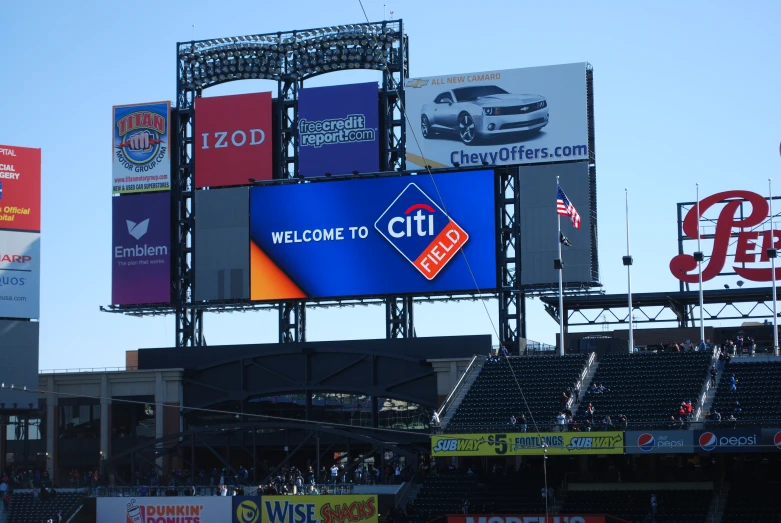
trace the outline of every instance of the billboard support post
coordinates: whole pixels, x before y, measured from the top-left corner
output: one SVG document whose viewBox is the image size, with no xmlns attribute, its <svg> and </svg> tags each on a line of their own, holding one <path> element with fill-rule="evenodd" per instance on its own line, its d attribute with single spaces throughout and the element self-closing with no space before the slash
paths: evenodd
<svg viewBox="0 0 781 523">
<path fill-rule="evenodd" d="M 521 230 L 520 223 L 520 171 L 518 167 L 501 167 L 496 169 L 496 212 L 498 217 L 497 254 L 497 267 L 496 272 L 499 276 L 498 289 L 499 301 L 499 342 L 509 348 L 518 346 L 521 337 L 525 337 L 525 317 L 524 294 L 520 287 L 521 277 L 521 256 L 519 247 Z"/>
<path fill-rule="evenodd" d="M 699 312 L 700 334 L 700 344 L 704 344 L 705 340 L 703 314 L 703 299 L 702 276 L 702 265 L 703 257 L 701 249 L 700 218 L 701 219 L 700 209 L 699 188 L 699 182 L 696 185 L 696 206 L 697 218 L 696 222 L 697 226 L 697 253 L 695 253 L 695 260 L 697 260 L 698 266 L 699 299 Z"/>
<path fill-rule="evenodd" d="M 306 304 L 302 301 L 290 301 L 279 304 L 279 343 L 297 343 L 306 341 Z"/>
<path fill-rule="evenodd" d="M 777 256 L 777 252 L 775 248 L 775 241 L 773 221 L 772 192 L 772 179 L 768 179 L 769 199 L 770 236 L 771 240 L 771 247 L 768 251 L 768 256 L 771 260 L 773 307 L 773 354 L 777 356 L 779 354 L 778 339 L 778 330 L 777 319 L 778 321 L 777 304 L 776 277 L 775 260 Z"/>
<path fill-rule="evenodd" d="M 561 214 L 557 212 L 557 218 L 558 232 L 557 236 L 558 250 L 558 271 L 559 293 L 559 322 L 560 332 L 559 355 L 563 356 L 565 352 L 564 347 L 564 318 L 563 295 L 563 274 L 562 251 Z M 559 178 L 557 175 L 557 189 L 559 186 Z"/>
<path fill-rule="evenodd" d="M 413 307 L 413 296 L 392 296 L 385 299 L 386 311 L 386 339 L 403 338 L 415 338 Z"/>
<path fill-rule="evenodd" d="M 628 305 L 629 335 L 629 345 L 628 349 L 630 354 L 634 351 L 633 314 L 632 296 L 631 285 L 631 266 L 633 261 L 631 256 L 630 245 L 630 228 L 629 217 L 628 194 L 628 190 L 626 187 L 625 190 L 626 229 L 627 253 L 623 260 L 624 265 L 627 267 L 627 287 Z"/>
</svg>

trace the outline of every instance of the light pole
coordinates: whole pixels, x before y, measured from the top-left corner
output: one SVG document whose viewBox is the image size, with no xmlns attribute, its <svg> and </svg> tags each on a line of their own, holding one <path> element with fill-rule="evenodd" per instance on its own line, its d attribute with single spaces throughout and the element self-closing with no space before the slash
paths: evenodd
<svg viewBox="0 0 781 523">
<path fill-rule="evenodd" d="M 630 250 L 630 230 L 629 217 L 628 194 L 628 189 L 625 187 L 625 200 L 626 222 L 626 236 L 627 254 L 622 259 L 623 263 L 627 268 L 627 283 L 628 305 L 629 331 L 629 345 L 628 349 L 630 354 L 633 353 L 634 346 L 633 323 L 633 310 L 631 284 L 631 266 L 633 262 Z"/>
</svg>

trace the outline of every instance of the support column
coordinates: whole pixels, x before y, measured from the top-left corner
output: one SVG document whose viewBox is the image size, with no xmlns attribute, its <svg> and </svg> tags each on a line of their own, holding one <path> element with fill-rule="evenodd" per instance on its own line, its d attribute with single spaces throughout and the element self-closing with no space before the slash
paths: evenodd
<svg viewBox="0 0 781 523">
<path fill-rule="evenodd" d="M 103 460 L 107 459 L 110 455 L 110 438 L 111 434 L 110 425 L 110 417 L 111 395 L 108 382 L 108 374 L 103 374 L 101 379 L 100 396 L 100 452 Z"/>
<path fill-rule="evenodd" d="M 162 372 L 156 372 L 155 377 L 155 438 L 158 439 L 164 437 L 164 404 L 166 399 L 165 394 L 165 383 L 163 379 Z M 163 458 L 159 456 L 156 460 L 156 464 L 159 468 L 163 468 Z M 160 448 L 162 444 L 158 444 L 157 447 Z"/>
<path fill-rule="evenodd" d="M 55 387 L 54 376 L 48 376 L 46 387 L 47 392 L 46 413 L 46 441 L 47 463 L 47 470 L 52 481 L 56 481 L 55 473 L 56 469 L 55 464 L 57 460 L 57 454 L 55 445 L 57 440 L 57 435 L 59 428 L 57 425 L 58 396 L 55 392 Z"/>
</svg>

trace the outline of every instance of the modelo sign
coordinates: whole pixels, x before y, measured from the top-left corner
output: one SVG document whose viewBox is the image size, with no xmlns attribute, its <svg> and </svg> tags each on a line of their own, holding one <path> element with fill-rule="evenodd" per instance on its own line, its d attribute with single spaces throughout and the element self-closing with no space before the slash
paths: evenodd
<svg viewBox="0 0 781 523">
<path fill-rule="evenodd" d="M 626 454 L 633 454 L 662 453 L 664 454 L 679 453 L 693 453 L 693 439 L 691 431 L 680 431 L 626 431 L 625 436 Z"/>
<path fill-rule="evenodd" d="M 447 523 L 606 523 L 605 517 L 600 515 L 558 515 L 541 515 L 517 515 L 459 516 L 447 516 Z"/>
<path fill-rule="evenodd" d="M 714 430 L 705 431 L 694 431 L 695 445 L 694 452 L 704 452 L 711 453 L 760 452 L 762 449 L 760 443 L 760 432 L 756 431 L 735 429 L 733 430 Z"/>
<path fill-rule="evenodd" d="M 769 204 L 765 197 L 753 192 L 741 190 L 736 190 L 717 193 L 699 201 L 699 217 L 697 213 L 697 206 L 693 206 L 683 220 L 683 233 L 691 239 L 697 238 L 700 219 L 712 206 L 719 204 L 724 204 L 716 221 L 712 251 L 702 263 L 702 281 L 708 281 L 719 275 L 727 264 L 728 248 L 734 241 L 736 247 L 732 269 L 739 277 L 752 281 L 767 282 L 772 280 L 772 270 L 770 266 L 765 267 L 755 266 L 770 261 L 767 254 L 768 249 L 781 247 L 781 231 L 755 230 L 769 219 Z M 686 283 L 698 283 L 697 262 L 692 254 L 679 254 L 672 259 L 669 266 L 672 273 L 676 278 Z M 740 212 L 745 202 L 751 203 L 751 212 L 747 215 Z M 781 268 L 776 268 L 776 279 L 781 279 Z M 736 243 L 733 237 L 733 232 L 735 228 L 739 229 Z"/>
</svg>

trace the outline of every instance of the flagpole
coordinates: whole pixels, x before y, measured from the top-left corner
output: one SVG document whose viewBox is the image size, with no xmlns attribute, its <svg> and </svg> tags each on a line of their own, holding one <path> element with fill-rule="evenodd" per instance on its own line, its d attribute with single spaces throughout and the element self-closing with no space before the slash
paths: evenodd
<svg viewBox="0 0 781 523">
<path fill-rule="evenodd" d="M 777 322 L 778 317 L 777 310 L 776 280 L 775 265 L 775 254 L 771 258 L 772 282 L 773 304 L 773 354 L 777 356 L 779 355 L 778 327 Z M 770 231 L 771 245 L 770 249 L 775 249 L 775 239 L 773 222 L 772 191 L 772 179 L 768 178 L 769 198 Z"/>
<path fill-rule="evenodd" d="M 633 308 L 632 301 L 631 278 L 631 268 L 632 260 L 630 250 L 630 228 L 629 217 L 628 194 L 628 188 L 625 188 L 625 200 L 626 222 L 626 234 L 627 254 L 624 263 L 627 268 L 627 283 L 628 299 L 629 321 L 629 354 L 633 353 L 634 345 L 633 322 Z"/>
<path fill-rule="evenodd" d="M 560 265 L 558 272 L 559 286 L 559 299 L 560 329 L 560 338 L 559 355 L 564 355 L 564 318 L 563 295 L 563 266 L 562 253 L 561 230 L 561 216 L 557 210 L 558 233 L 557 237 L 558 249 L 558 257 Z M 559 188 L 559 178 L 557 175 L 557 191 Z"/>
<path fill-rule="evenodd" d="M 703 299 L 702 276 L 702 259 L 698 261 L 699 302 L 700 338 L 700 342 L 703 343 L 705 342 L 703 315 Z M 696 202 L 697 219 L 696 223 L 697 229 L 697 250 L 701 258 L 701 251 L 700 214 L 699 183 L 696 183 L 696 190 L 697 204 Z"/>
</svg>

